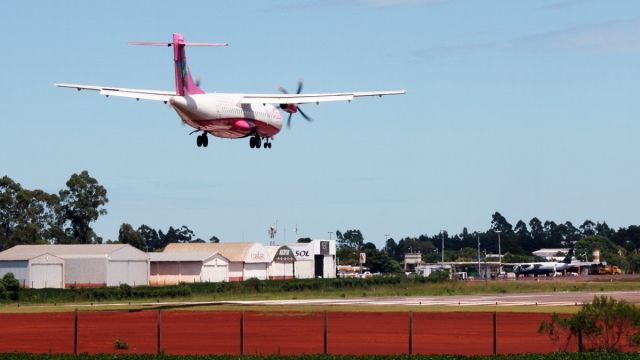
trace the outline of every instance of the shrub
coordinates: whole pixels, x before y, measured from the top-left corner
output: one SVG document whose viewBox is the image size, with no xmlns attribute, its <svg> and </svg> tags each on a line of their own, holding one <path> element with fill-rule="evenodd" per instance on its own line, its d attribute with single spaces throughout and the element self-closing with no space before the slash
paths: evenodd
<svg viewBox="0 0 640 360">
<path fill-rule="evenodd" d="M 585 349 L 590 351 L 607 352 L 621 352 L 622 339 L 628 339 L 628 345 L 634 347 L 639 345 L 640 335 L 640 309 L 624 300 L 618 300 L 604 296 L 600 297 L 596 296 L 591 304 L 587 304 L 576 314 L 570 317 L 562 318 L 554 313 L 550 322 L 543 321 L 538 331 L 546 335 L 553 341 L 560 345 L 562 350 L 566 350 L 571 340 L 581 336 L 587 340 Z"/>
<path fill-rule="evenodd" d="M 5 298 L 3 299 L 17 300 L 19 296 L 20 284 L 18 280 L 15 277 L 13 273 L 6 273 L 0 281 L 0 299 Z"/>
</svg>

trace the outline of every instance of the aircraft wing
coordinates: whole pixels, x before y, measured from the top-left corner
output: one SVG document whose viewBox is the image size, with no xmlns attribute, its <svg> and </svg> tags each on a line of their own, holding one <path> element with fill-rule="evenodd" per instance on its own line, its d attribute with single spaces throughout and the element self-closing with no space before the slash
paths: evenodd
<svg viewBox="0 0 640 360">
<path fill-rule="evenodd" d="M 242 97 L 240 101 L 241 104 L 293 104 L 316 103 L 334 101 L 350 101 L 358 97 L 376 96 L 380 97 L 388 95 L 396 95 L 405 94 L 406 90 L 402 90 L 398 91 L 386 91 L 364 92 L 327 93 L 307 94 L 241 94 Z"/>
<path fill-rule="evenodd" d="M 112 96 L 132 98 L 139 100 L 141 99 L 168 102 L 170 98 L 176 95 L 175 92 L 169 91 L 146 90 L 142 89 L 137 89 L 121 88 L 101 86 L 84 85 L 60 83 L 61 84 L 54 84 L 55 86 L 60 87 L 77 89 L 78 91 L 83 90 L 87 90 L 98 91 L 102 95 L 107 97 Z"/>
</svg>

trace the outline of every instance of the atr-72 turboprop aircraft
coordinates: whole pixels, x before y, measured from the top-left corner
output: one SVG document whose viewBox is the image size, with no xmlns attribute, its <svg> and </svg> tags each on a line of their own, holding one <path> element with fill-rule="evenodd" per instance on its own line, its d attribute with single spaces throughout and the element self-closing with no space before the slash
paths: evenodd
<svg viewBox="0 0 640 360">
<path fill-rule="evenodd" d="M 202 132 L 197 138 L 197 146 L 207 147 L 208 141 L 207 134 L 223 138 L 239 138 L 250 137 L 250 148 L 260 148 L 264 140 L 264 148 L 271 148 L 271 140 L 282 129 L 282 117 L 278 108 L 290 114 L 286 125 L 290 126 L 291 116 L 295 113 L 299 113 L 308 121 L 312 120 L 299 108 L 299 104 L 335 101 L 350 101 L 357 97 L 405 94 L 405 90 L 399 91 L 351 92 L 333 93 L 301 94 L 302 86 L 300 81 L 296 94 L 289 94 L 280 87 L 281 94 L 253 94 L 205 93 L 192 78 L 187 66 L 185 46 L 227 46 L 227 43 L 187 43 L 181 34 L 173 33 L 173 42 L 131 42 L 132 45 L 173 46 L 175 74 L 175 92 L 70 84 L 54 84 L 60 87 L 74 88 L 78 90 L 94 90 L 107 97 L 114 96 L 160 101 L 171 104 L 184 123 L 196 129 L 191 133 Z"/>
</svg>

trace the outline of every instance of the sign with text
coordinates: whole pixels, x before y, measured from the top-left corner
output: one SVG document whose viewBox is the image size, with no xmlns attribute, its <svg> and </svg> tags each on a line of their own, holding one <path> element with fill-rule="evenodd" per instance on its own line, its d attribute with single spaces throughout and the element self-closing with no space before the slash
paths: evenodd
<svg viewBox="0 0 640 360">
<path fill-rule="evenodd" d="M 359 256 L 359 262 L 362 264 L 366 263 L 366 253 L 360 253 Z"/>
<path fill-rule="evenodd" d="M 320 241 L 320 254 L 323 255 L 330 255 L 330 242 L 328 241 Z"/>
</svg>

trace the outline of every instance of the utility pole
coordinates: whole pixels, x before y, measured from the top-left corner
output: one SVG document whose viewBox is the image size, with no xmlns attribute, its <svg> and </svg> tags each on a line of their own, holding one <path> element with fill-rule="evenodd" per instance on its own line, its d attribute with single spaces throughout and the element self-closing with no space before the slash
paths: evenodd
<svg viewBox="0 0 640 360">
<path fill-rule="evenodd" d="M 442 267 L 444 268 L 444 230 L 441 230 L 441 239 L 442 243 L 441 248 L 442 246 L 441 260 L 442 258 L 441 263 Z"/>
<path fill-rule="evenodd" d="M 480 234 L 476 233 L 477 241 L 477 256 L 478 268 L 477 275 L 479 279 L 480 277 L 481 270 L 480 267 L 481 263 L 480 262 L 481 257 L 480 256 L 480 242 L 479 235 Z"/>
<path fill-rule="evenodd" d="M 499 259 L 499 270 L 498 274 L 499 276 L 502 272 L 502 263 L 501 248 L 501 244 L 500 237 L 501 231 L 497 230 L 496 231 L 498 235 L 498 241 Z"/>
</svg>

